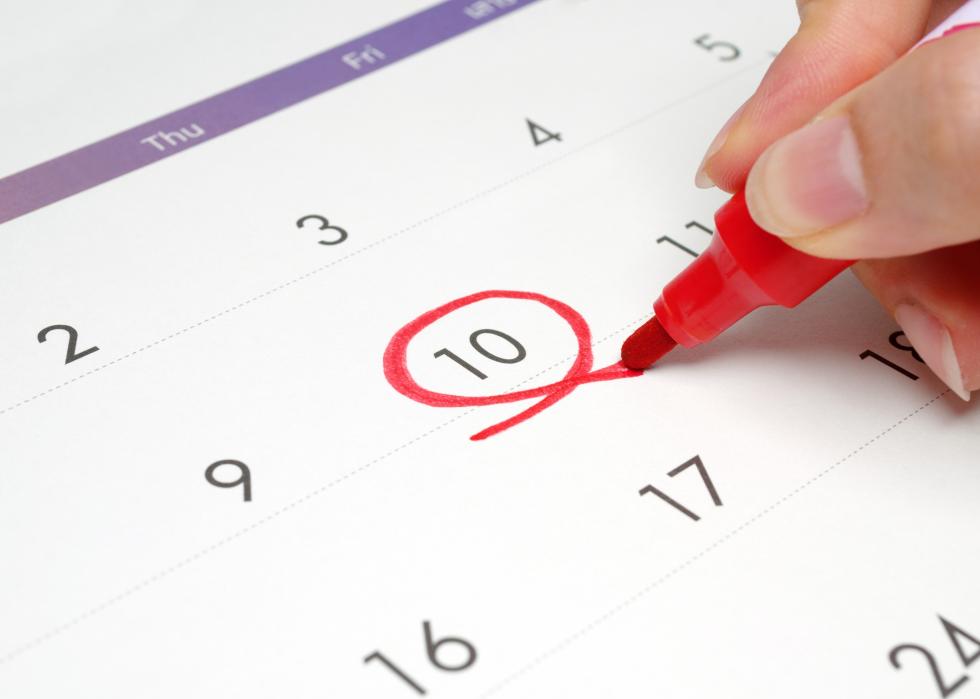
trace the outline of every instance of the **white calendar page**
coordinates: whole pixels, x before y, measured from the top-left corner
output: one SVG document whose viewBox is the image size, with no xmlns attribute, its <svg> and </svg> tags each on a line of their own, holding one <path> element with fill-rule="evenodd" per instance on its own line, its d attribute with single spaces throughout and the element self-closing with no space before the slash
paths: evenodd
<svg viewBox="0 0 980 699">
<path fill-rule="evenodd" d="M 382 0 L 369 3 L 192 4 L 98 3 L 82 9 L 37 2 L 9 12 L 0 68 L 6 103 L 0 117 L 0 306 L 0 697 L 710 697 L 969 697 L 979 692 L 980 608 L 976 597 L 980 413 L 950 396 L 906 347 L 903 335 L 848 274 L 794 310 L 762 309 L 704 349 L 676 351 L 640 377 L 614 368 L 622 340 L 648 316 L 658 291 L 708 243 L 722 193 L 697 191 L 690 182 L 704 148 L 725 118 L 748 96 L 796 24 L 793 3 L 774 0 L 643 3 L 624 0 L 494 0 L 440 3 Z M 543 401 L 543 410 L 516 424 L 507 421 Z"/>
</svg>

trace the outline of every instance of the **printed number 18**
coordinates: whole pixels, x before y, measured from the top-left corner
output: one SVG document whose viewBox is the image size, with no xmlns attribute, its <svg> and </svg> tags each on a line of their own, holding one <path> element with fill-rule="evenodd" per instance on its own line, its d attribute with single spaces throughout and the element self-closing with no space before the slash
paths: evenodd
<svg viewBox="0 0 980 699">
<path fill-rule="evenodd" d="M 706 51 L 710 52 L 721 51 L 725 53 L 718 58 L 723 62 L 730 62 L 739 58 L 741 54 L 740 49 L 732 43 L 724 41 L 712 40 L 710 34 L 703 34 L 695 39 L 694 43 Z"/>
</svg>

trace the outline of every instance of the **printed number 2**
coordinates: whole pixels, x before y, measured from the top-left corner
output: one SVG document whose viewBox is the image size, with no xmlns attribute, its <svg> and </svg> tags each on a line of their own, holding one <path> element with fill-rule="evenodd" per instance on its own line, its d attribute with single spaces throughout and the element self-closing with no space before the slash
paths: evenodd
<svg viewBox="0 0 980 699">
<path fill-rule="evenodd" d="M 965 674 L 949 685 L 946 684 L 941 674 L 937 663 L 931 652 L 927 649 L 917 644 L 905 644 L 896 647 L 892 650 L 889 656 L 892 665 L 897 669 L 901 669 L 901 665 L 898 658 L 901 653 L 905 651 L 917 651 L 924 655 L 929 666 L 941 697 L 945 698 L 951 695 L 970 679 Z"/>
<path fill-rule="evenodd" d="M 58 330 L 65 331 L 68 335 L 68 343 L 65 364 L 73 362 L 94 352 L 98 351 L 99 347 L 93 346 L 80 352 L 76 352 L 78 336 L 76 329 L 71 326 L 58 324 L 46 327 L 39 332 L 37 338 L 39 343 L 43 343 L 47 341 L 47 336 L 51 331 Z"/>
</svg>

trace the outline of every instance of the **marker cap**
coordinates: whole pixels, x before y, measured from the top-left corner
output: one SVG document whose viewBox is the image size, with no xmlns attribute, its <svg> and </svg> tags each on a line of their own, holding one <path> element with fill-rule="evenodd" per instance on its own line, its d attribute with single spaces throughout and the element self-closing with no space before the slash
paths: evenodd
<svg viewBox="0 0 980 699">
<path fill-rule="evenodd" d="M 715 220 L 717 232 L 708 248 L 667 286 L 654 305 L 655 314 L 667 333 L 680 344 L 689 348 L 712 339 L 756 308 L 767 305 L 795 307 L 854 261 L 817 258 L 798 251 L 759 227 L 750 216 L 743 192 L 739 192 L 716 213 Z"/>
</svg>

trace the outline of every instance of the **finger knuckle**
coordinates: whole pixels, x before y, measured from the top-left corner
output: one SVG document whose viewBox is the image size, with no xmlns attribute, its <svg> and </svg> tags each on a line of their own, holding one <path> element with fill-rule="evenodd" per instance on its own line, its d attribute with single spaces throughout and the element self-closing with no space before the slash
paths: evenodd
<svg viewBox="0 0 980 699">
<path fill-rule="evenodd" d="M 939 52 L 929 63 L 925 78 L 929 87 L 924 104 L 924 115 L 923 132 L 927 140 L 928 154 L 936 162 L 957 168 L 967 166 L 980 156 L 980 42 L 970 42 L 953 51 Z"/>
</svg>

